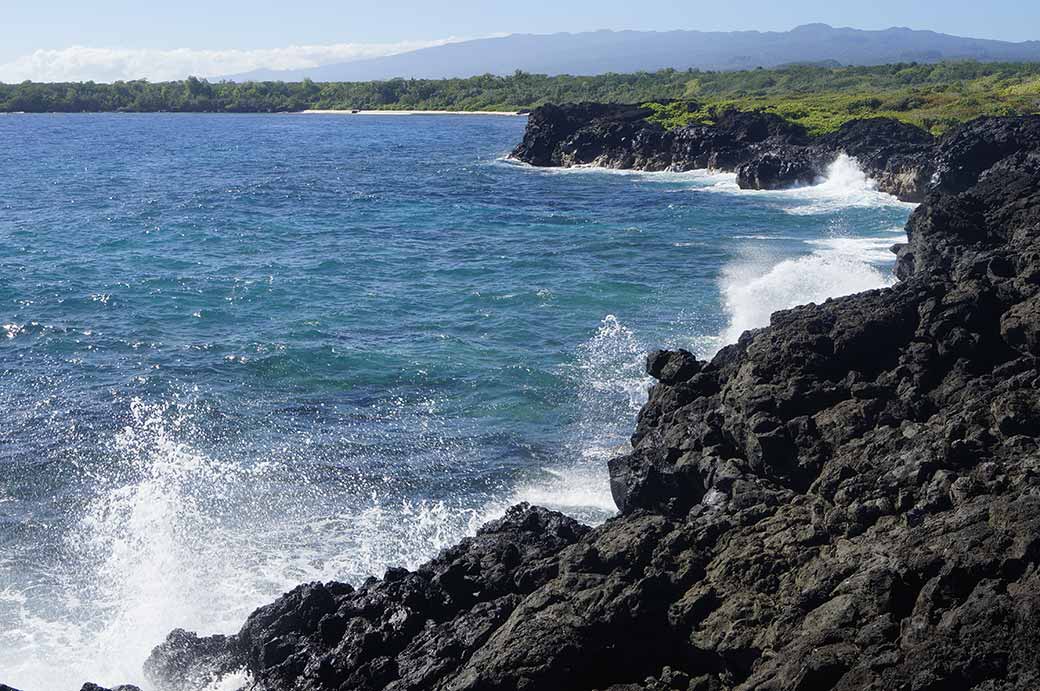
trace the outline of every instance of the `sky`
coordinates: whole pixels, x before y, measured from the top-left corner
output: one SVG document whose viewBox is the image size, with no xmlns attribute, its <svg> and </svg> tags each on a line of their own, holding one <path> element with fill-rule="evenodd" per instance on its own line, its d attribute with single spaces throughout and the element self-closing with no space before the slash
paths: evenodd
<svg viewBox="0 0 1040 691">
<path fill-rule="evenodd" d="M 1040 39 L 1040 2 L 1027 0 L 757 0 L 718 3 L 692 0 L 510 0 L 463 0 L 435 2 L 418 0 L 179 0 L 172 2 L 133 0 L 0 0 L 0 82 L 147 78 L 154 81 L 188 76 L 216 77 L 261 68 L 292 69 L 389 54 L 454 40 L 524 32 L 543 33 L 605 29 L 670 30 L 674 29 L 783 31 L 811 21 L 867 29 L 905 26 L 967 36 L 1017 41 Z"/>
</svg>

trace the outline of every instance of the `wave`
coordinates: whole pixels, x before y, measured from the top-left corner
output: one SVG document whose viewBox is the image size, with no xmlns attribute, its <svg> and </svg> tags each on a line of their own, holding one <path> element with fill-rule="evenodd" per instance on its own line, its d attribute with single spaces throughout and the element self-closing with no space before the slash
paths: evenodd
<svg viewBox="0 0 1040 691">
<path fill-rule="evenodd" d="M 559 510 L 591 524 L 598 524 L 616 513 L 605 465 L 609 459 L 627 451 L 632 421 L 645 401 L 647 389 L 651 381 L 643 369 L 648 345 L 611 313 L 602 319 L 595 333 L 578 348 L 576 360 L 564 373 L 574 393 L 572 405 L 577 414 L 566 430 L 562 462 L 543 467 L 538 476 L 521 483 L 501 501 L 495 504 L 499 512 L 516 502 L 525 501 Z"/>
<path fill-rule="evenodd" d="M 863 261 L 880 264 L 891 263 L 895 256 L 891 248 L 899 239 L 894 237 L 863 237 L 837 236 L 833 237 L 804 241 L 809 245 L 820 248 L 835 255 L 859 259 Z"/>
<path fill-rule="evenodd" d="M 900 201 L 895 196 L 877 190 L 877 183 L 864 172 L 855 159 L 842 153 L 827 168 L 824 174 L 814 184 L 778 190 L 741 189 L 736 181 L 736 173 L 709 173 L 697 178 L 691 189 L 760 199 L 776 203 L 783 212 L 794 215 L 814 215 L 829 214 L 851 208 L 876 208 L 880 207 L 913 208 L 916 204 Z"/>
<path fill-rule="evenodd" d="M 736 342 L 744 331 L 768 325 L 773 312 L 804 304 L 821 302 L 827 299 L 892 285 L 896 281 L 889 268 L 876 266 L 873 262 L 880 258 L 871 240 L 836 239 L 815 241 L 827 248 L 805 256 L 780 259 L 768 252 L 747 251 L 743 257 L 723 270 L 720 286 L 728 322 L 719 339 L 719 346 Z"/>
<path fill-rule="evenodd" d="M 72 688 L 87 678 L 102 684 L 135 683 L 147 690 L 140 668 L 154 645 L 176 627 L 210 633 L 233 633 L 253 610 L 303 581 L 338 580 L 356 582 L 396 565 L 414 568 L 522 500 L 552 507 L 591 523 L 599 523 L 615 513 L 604 461 L 621 450 L 632 418 L 645 397 L 646 377 L 642 370 L 643 343 L 613 316 L 606 317 L 591 338 L 579 347 L 574 365 L 562 374 L 573 384 L 578 414 L 571 424 L 568 447 L 549 462 L 517 481 L 497 480 L 482 489 L 452 492 L 446 500 L 410 500 L 408 469 L 377 463 L 375 470 L 315 469 L 310 433 L 278 442 L 206 443 L 233 430 L 214 429 L 212 404 L 177 395 L 160 404 L 131 399 L 125 424 L 110 438 L 100 440 L 102 458 L 82 464 L 83 486 L 92 488 L 92 496 L 69 512 L 63 564 L 48 574 L 48 608 L 28 601 L 21 583 L 0 592 L 0 619 L 12 625 L 0 628 L 0 665 L 5 681 L 30 690 Z M 433 405 L 403 408 L 385 412 L 395 425 L 392 434 L 407 434 L 415 455 L 430 451 L 447 463 L 464 451 L 437 430 Z M 238 689 L 241 677 L 217 680 L 207 691 Z M 442 471 L 458 480 L 466 470 L 456 457 L 456 469 Z"/>
<path fill-rule="evenodd" d="M 256 452 L 235 445 L 223 456 L 204 451 L 197 442 L 208 434 L 199 420 L 206 415 L 188 401 L 151 404 L 133 400 L 126 425 L 108 441 L 105 460 L 82 469 L 95 495 L 70 519 L 60 567 L 47 567 L 47 607 L 32 602 L 32 588 L 10 586 L 0 594 L 0 619 L 12 622 L 0 630 L 0 666 L 6 682 L 28 690 L 77 688 L 86 678 L 102 684 L 135 683 L 147 690 L 140 668 L 154 646 L 176 627 L 210 633 L 234 633 L 253 610 L 303 581 L 360 580 L 396 564 L 414 568 L 443 548 L 474 532 L 489 516 L 463 500 L 411 501 L 402 497 L 395 478 L 383 475 L 363 479 L 335 469 L 322 476 L 307 463 L 309 438 Z M 212 686 L 212 691 L 240 688 L 229 682 Z"/>
<path fill-rule="evenodd" d="M 645 179 L 649 181 L 697 184 L 695 185 L 728 187 L 730 183 L 736 188 L 736 174 L 704 169 L 696 169 L 685 171 L 664 170 L 660 171 L 615 168 L 594 164 L 580 164 L 567 167 L 556 166 L 552 167 L 535 166 L 528 163 L 507 157 L 501 157 L 495 160 L 495 164 L 518 168 L 544 175 L 606 175 Z"/>
<path fill-rule="evenodd" d="M 842 153 L 829 165 L 825 174 L 819 182 L 813 186 L 790 189 L 784 192 L 788 198 L 797 200 L 800 204 L 784 210 L 788 213 L 799 215 L 826 214 L 840 209 L 853 208 L 872 208 L 881 206 L 911 208 L 917 205 L 912 203 L 899 201 L 895 196 L 878 190 L 876 181 L 868 177 L 854 158 Z"/>
<path fill-rule="evenodd" d="M 888 235 L 863 237 L 848 232 L 836 233 L 826 237 L 807 239 L 786 235 L 747 235 L 736 238 L 756 241 L 801 240 L 814 249 L 809 255 L 799 256 L 777 253 L 759 244 L 743 248 L 741 257 L 724 268 L 719 283 L 728 326 L 714 338 L 716 350 L 727 344 L 736 342 L 744 331 L 768 325 L 773 312 L 809 303 L 891 285 L 896 281 L 889 268 L 895 259 L 891 247 L 905 231 L 900 226 L 882 229 Z M 852 208 L 894 207 L 906 210 L 915 206 L 878 191 L 876 183 L 865 174 L 854 159 L 842 154 L 828 168 L 822 179 L 815 185 L 778 191 L 738 190 L 734 182 L 716 185 L 713 189 L 728 193 L 771 199 L 781 204 L 784 212 L 796 215 L 833 214 Z"/>
<path fill-rule="evenodd" d="M 648 171 L 610 168 L 591 164 L 586 164 L 569 167 L 537 167 L 513 159 L 503 158 L 497 161 L 505 165 L 521 167 L 545 175 L 574 175 L 589 174 L 625 176 L 666 183 L 682 183 L 691 190 L 760 198 L 778 203 L 785 213 L 796 215 L 820 215 L 851 208 L 865 208 L 888 207 L 913 208 L 916 204 L 900 201 L 895 196 L 877 190 L 877 183 L 866 174 L 855 159 L 842 152 L 827 168 L 823 176 L 813 184 L 779 190 L 763 190 L 743 189 L 738 186 L 736 173 L 704 169 L 684 171 Z"/>
</svg>

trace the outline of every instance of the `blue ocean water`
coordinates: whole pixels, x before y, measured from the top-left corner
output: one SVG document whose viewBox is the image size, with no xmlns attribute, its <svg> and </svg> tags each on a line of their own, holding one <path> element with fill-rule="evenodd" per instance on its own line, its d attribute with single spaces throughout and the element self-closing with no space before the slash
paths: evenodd
<svg viewBox="0 0 1040 691">
<path fill-rule="evenodd" d="M 523 118 L 463 116 L 171 115 L 0 116 L 0 425 L 0 681 L 31 691 L 75 690 L 82 681 L 144 684 L 140 667 L 149 650 L 174 627 L 229 633 L 255 608 L 303 580 L 360 580 L 393 565 L 414 566 L 519 500 L 542 503 L 596 523 L 612 514 L 605 460 L 623 450 L 647 386 L 641 359 L 654 346 L 686 347 L 706 357 L 747 329 L 766 324 L 775 309 L 890 283 L 891 254 L 911 207 L 875 191 L 850 159 L 840 159 L 818 186 L 782 192 L 740 192 L 730 174 L 538 170 L 503 159 L 524 131 Z"/>
</svg>

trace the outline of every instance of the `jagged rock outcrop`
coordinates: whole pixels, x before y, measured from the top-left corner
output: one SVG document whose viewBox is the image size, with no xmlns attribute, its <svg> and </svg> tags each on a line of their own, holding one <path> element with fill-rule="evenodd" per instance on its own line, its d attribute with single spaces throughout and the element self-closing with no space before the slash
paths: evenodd
<svg viewBox="0 0 1040 691">
<path fill-rule="evenodd" d="M 773 189 L 810 184 L 822 176 L 840 152 L 855 158 L 867 174 L 877 181 L 879 189 L 909 201 L 921 201 L 931 178 L 934 138 L 922 129 L 888 118 L 873 118 L 848 122 L 835 132 L 813 139 L 802 128 L 770 113 L 725 110 L 712 125 L 691 125 L 670 131 L 645 119 L 653 112 L 636 106 L 593 104 L 578 104 L 566 106 L 548 105 L 531 112 L 523 140 L 512 154 L 515 159 L 537 166 L 595 165 L 623 169 L 684 171 L 705 168 L 737 173 L 737 182 L 742 188 Z"/>
<path fill-rule="evenodd" d="M 146 662 L 145 673 L 164 689 L 196 691 L 222 675 L 245 667 L 261 689 L 434 689 L 473 654 L 503 624 L 522 599 L 559 574 L 555 555 L 591 530 L 566 516 L 540 508 L 523 505 L 512 508 L 503 519 L 486 524 L 475 536 L 449 549 L 413 573 L 402 569 L 390 569 L 382 581 L 372 580 L 356 589 L 347 584 L 304 584 L 274 603 L 255 612 L 236 636 L 201 638 L 185 631 L 174 631 Z"/>
<path fill-rule="evenodd" d="M 336 584 L 303 586 L 254 614 L 237 636 L 202 639 L 179 631 L 156 649 L 147 668 L 160 689 L 185 689 L 184 681 L 242 666 L 252 674 L 254 691 L 358 689 L 485 691 L 552 689 L 631 691 L 1020 690 L 1040 688 L 1040 313 L 1040 117 L 980 119 L 935 144 L 928 196 L 908 222 L 909 243 L 898 251 L 899 285 L 775 313 L 769 327 L 749 332 L 706 363 L 683 351 L 651 353 L 646 370 L 658 379 L 638 419 L 631 453 L 610 462 L 611 483 L 621 514 L 592 530 L 547 510 L 522 506 L 413 573 L 397 570 L 358 589 Z"/>
</svg>

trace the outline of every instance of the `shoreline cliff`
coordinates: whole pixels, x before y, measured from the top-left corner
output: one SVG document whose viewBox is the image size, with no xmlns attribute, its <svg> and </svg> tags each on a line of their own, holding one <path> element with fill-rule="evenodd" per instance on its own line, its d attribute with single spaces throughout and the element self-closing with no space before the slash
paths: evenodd
<svg viewBox="0 0 1040 691">
<path fill-rule="evenodd" d="M 897 248 L 897 285 L 775 313 L 768 327 L 747 332 L 707 363 L 684 351 L 658 351 L 648 356 L 647 371 L 657 380 L 637 420 L 631 452 L 609 462 L 611 487 L 621 514 L 594 529 L 547 509 L 521 505 L 414 571 L 395 569 L 358 587 L 336 583 L 303 585 L 254 613 L 236 635 L 203 637 L 178 629 L 156 648 L 146 665 L 147 676 L 163 691 L 197 691 L 225 673 L 246 669 L 254 691 L 595 689 L 614 691 L 1012 690 L 1040 688 L 1040 306 L 1040 117 L 982 118 L 937 139 L 888 120 L 851 123 L 834 135 L 812 140 L 763 115 L 734 114 L 731 119 L 670 134 L 632 115 L 631 107 L 586 105 L 535 110 L 515 157 L 538 166 L 586 163 L 653 170 L 704 167 L 736 171 L 744 186 L 799 183 L 840 151 L 853 155 L 885 191 L 922 202 L 907 222 L 908 243 Z"/>
</svg>

